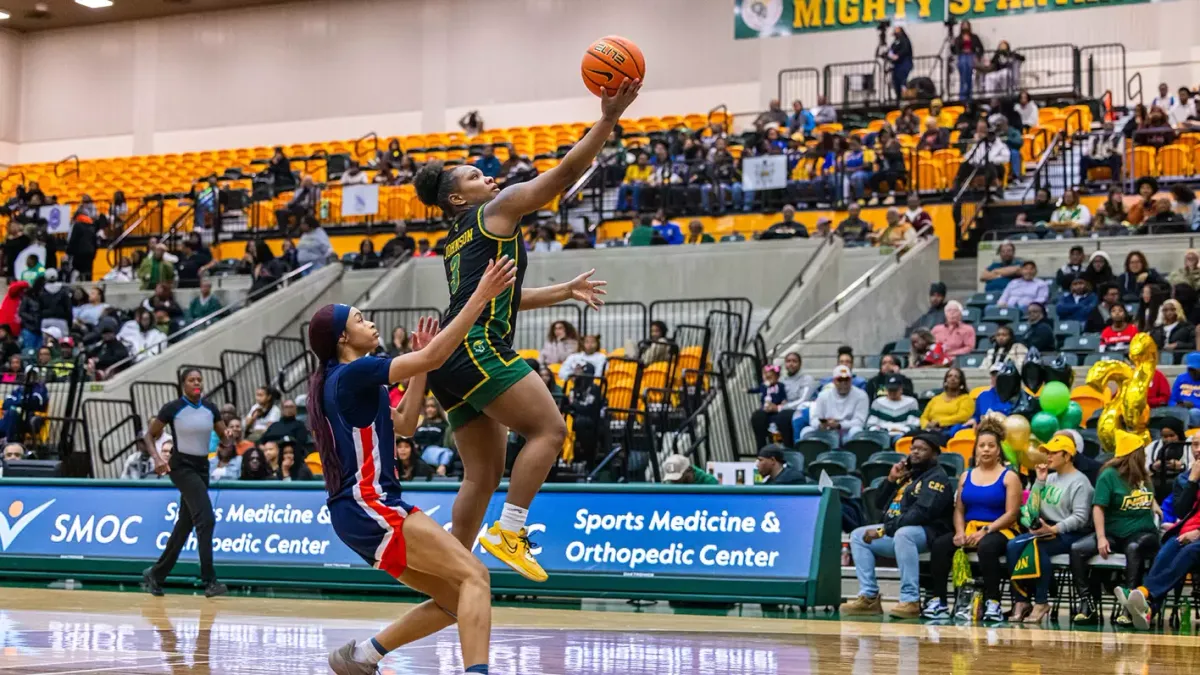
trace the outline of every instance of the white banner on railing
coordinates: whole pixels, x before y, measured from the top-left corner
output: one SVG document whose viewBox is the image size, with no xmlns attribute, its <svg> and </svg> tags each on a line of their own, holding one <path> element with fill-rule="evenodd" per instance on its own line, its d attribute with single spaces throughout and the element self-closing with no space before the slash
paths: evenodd
<svg viewBox="0 0 1200 675">
<path fill-rule="evenodd" d="M 40 218 L 46 221 L 47 225 L 47 230 L 49 234 L 66 234 L 70 230 L 72 211 L 72 206 L 68 204 L 53 204 L 40 207 L 38 212 Z"/>
<path fill-rule="evenodd" d="M 747 191 L 754 191 L 778 189 L 786 188 L 787 182 L 787 159 L 785 155 L 769 155 L 758 157 L 748 157 L 743 159 L 743 189 Z"/>
<path fill-rule="evenodd" d="M 379 185 L 373 184 L 343 186 L 342 211 L 342 217 L 377 215 L 379 210 Z"/>
</svg>

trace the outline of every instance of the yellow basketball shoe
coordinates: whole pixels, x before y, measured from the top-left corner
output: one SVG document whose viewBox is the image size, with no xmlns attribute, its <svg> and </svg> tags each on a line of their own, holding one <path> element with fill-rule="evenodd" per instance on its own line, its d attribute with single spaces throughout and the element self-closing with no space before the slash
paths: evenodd
<svg viewBox="0 0 1200 675">
<path fill-rule="evenodd" d="M 498 521 L 478 540 L 484 549 L 527 579 L 537 582 L 545 582 L 549 576 L 533 556 L 526 529 L 522 528 L 519 533 L 503 530 Z"/>
</svg>

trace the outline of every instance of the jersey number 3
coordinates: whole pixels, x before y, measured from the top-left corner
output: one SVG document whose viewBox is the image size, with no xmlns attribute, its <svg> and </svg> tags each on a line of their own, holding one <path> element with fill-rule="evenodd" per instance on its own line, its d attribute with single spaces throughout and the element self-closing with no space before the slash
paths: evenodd
<svg viewBox="0 0 1200 675">
<path fill-rule="evenodd" d="M 456 254 L 449 260 L 451 276 L 449 284 L 451 294 L 457 293 L 460 283 L 460 256 Z"/>
</svg>

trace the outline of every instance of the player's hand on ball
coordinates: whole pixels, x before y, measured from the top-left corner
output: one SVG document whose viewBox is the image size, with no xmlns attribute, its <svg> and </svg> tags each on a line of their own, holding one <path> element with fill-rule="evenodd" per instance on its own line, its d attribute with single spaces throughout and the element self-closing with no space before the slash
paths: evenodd
<svg viewBox="0 0 1200 675">
<path fill-rule="evenodd" d="M 490 261 L 478 285 L 475 293 L 482 298 L 490 300 L 498 295 L 515 283 L 516 273 L 516 262 L 507 256 L 503 256 L 498 259 Z"/>
<path fill-rule="evenodd" d="M 411 333 L 410 340 L 413 350 L 417 351 L 427 346 L 430 342 L 438 333 L 440 329 L 439 319 L 433 317 L 420 317 L 416 330 Z"/>
<path fill-rule="evenodd" d="M 605 304 L 601 296 L 607 293 L 602 287 L 607 285 L 607 281 L 598 280 L 593 282 L 590 278 L 596 273 L 595 268 L 578 276 L 568 283 L 568 288 L 573 299 L 584 303 L 593 310 L 597 310 Z"/>
<path fill-rule="evenodd" d="M 603 118 L 616 122 L 628 107 L 636 100 L 642 84 L 641 80 L 624 78 L 614 95 L 608 95 L 607 90 L 602 89 L 601 102 Z"/>
</svg>

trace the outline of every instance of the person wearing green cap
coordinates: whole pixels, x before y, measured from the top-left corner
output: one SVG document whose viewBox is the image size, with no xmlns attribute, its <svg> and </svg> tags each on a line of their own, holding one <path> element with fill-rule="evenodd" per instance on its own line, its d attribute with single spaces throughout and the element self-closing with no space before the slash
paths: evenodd
<svg viewBox="0 0 1200 675">
<path fill-rule="evenodd" d="M 1092 581 L 1088 562 L 1095 554 L 1106 560 L 1112 553 L 1124 553 L 1126 560 L 1124 585 L 1129 588 L 1140 586 L 1145 563 L 1153 559 L 1159 548 L 1159 532 L 1155 516 L 1162 513 L 1155 500 L 1145 457 L 1144 439 L 1138 435 L 1120 432 L 1114 458 L 1105 464 L 1096 482 L 1092 505 L 1092 514 L 1095 532 L 1079 539 L 1071 546 L 1070 557 L 1072 571 L 1081 602 L 1072 622 L 1084 625 L 1098 624 L 1098 615 L 1092 599 L 1098 595 L 1098 580 Z M 1117 618 L 1117 625 L 1132 626 L 1132 619 L 1126 611 Z"/>
</svg>

